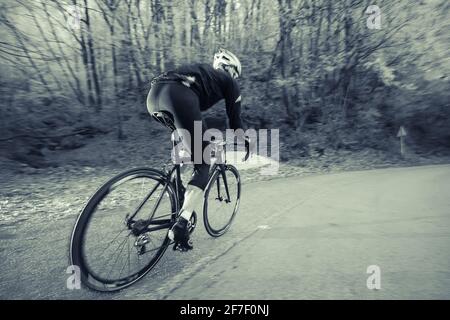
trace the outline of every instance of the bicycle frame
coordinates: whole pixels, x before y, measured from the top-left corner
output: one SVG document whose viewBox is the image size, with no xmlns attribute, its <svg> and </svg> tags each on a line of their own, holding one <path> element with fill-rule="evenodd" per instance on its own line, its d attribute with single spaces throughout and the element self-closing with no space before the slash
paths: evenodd
<svg viewBox="0 0 450 320">
<path fill-rule="evenodd" d="M 182 182 L 181 179 L 181 165 L 177 163 L 173 167 L 170 171 L 166 172 L 164 181 L 165 183 L 163 189 L 160 193 L 156 202 L 153 206 L 150 216 L 146 221 L 144 225 L 140 227 L 140 232 L 141 234 L 145 232 L 154 231 L 161 229 L 165 229 L 169 227 L 173 224 L 176 213 L 178 210 L 180 205 L 181 191 Z M 155 212 L 161 201 L 163 196 L 166 191 L 169 184 L 171 184 L 175 187 L 176 199 L 177 202 L 176 211 L 171 213 L 171 219 L 161 219 L 153 220 Z M 131 216 L 127 217 L 127 224 L 130 228 L 133 219 L 142 208 L 147 201 L 153 194 L 163 182 L 159 181 L 141 202 Z M 174 149 L 178 141 L 172 140 L 172 145 Z M 151 225 L 155 225 L 155 227 L 150 227 Z"/>
<path fill-rule="evenodd" d="M 171 170 L 166 172 L 165 179 L 164 178 L 165 185 L 152 209 L 150 216 L 141 228 L 140 233 L 149 232 L 169 228 L 171 227 L 175 219 L 176 212 L 171 213 L 171 219 L 161 219 L 153 220 L 155 212 L 161 201 L 163 196 L 166 191 L 169 184 L 174 186 L 178 204 L 177 209 L 181 205 L 180 201 L 182 189 L 181 170 L 181 164 L 176 163 Z M 212 179 L 216 170 L 219 170 L 222 177 L 227 199 L 224 201 L 228 202 L 230 201 L 230 197 L 227 180 L 225 173 L 225 163 L 214 163 L 212 165 L 207 185 L 208 186 L 213 182 Z M 142 208 L 146 202 L 163 182 L 159 181 L 141 202 L 131 216 L 127 217 L 127 225 L 131 226 L 133 219 Z M 218 197 L 221 198 L 220 185 L 218 182 L 217 187 Z M 223 152 L 223 148 L 219 150 L 215 152 Z M 173 141 L 173 146 L 175 146 L 175 141 Z"/>
<path fill-rule="evenodd" d="M 160 193 L 156 202 L 153 206 L 150 216 L 142 227 L 141 233 L 156 231 L 162 229 L 166 229 L 171 227 L 174 221 L 174 217 L 177 212 L 172 212 L 170 219 L 153 219 L 155 212 L 161 201 L 163 196 L 166 191 L 169 184 L 172 183 L 175 187 L 176 197 L 177 197 L 176 201 L 179 203 L 181 181 L 180 174 L 181 172 L 179 164 L 176 164 L 166 176 L 164 187 Z M 162 183 L 161 181 L 156 184 L 140 204 L 133 214 L 129 219 L 127 223 L 130 223 L 145 203 L 152 195 L 158 188 Z M 178 204 L 177 207 L 178 210 Z"/>
</svg>

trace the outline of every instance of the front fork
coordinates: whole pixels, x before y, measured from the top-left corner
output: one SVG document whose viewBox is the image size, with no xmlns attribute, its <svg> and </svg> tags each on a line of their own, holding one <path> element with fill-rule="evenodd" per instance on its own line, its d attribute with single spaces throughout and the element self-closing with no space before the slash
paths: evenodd
<svg viewBox="0 0 450 320">
<path fill-rule="evenodd" d="M 231 201 L 228 186 L 226 175 L 226 168 L 224 164 L 220 164 L 222 165 L 219 165 L 220 175 L 222 176 L 224 188 L 225 189 L 226 197 L 225 201 L 226 203 L 230 203 Z M 217 195 L 216 200 L 222 201 L 224 200 L 221 194 L 221 192 L 220 179 L 218 175 L 217 180 Z"/>
</svg>

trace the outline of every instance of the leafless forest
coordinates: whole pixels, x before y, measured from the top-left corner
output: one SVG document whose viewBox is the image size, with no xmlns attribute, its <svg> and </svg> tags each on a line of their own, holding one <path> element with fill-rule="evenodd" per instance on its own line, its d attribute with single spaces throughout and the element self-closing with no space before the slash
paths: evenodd
<svg viewBox="0 0 450 320">
<path fill-rule="evenodd" d="M 408 131 L 408 144 L 411 152 L 445 154 L 450 148 L 450 82 L 448 76 L 450 69 L 449 46 L 450 2 L 444 0 L 402 1 L 338 0 L 84 0 L 50 1 L 0 0 L 0 91 L 0 157 L 37 166 L 48 151 L 56 152 L 83 147 L 96 139 L 116 139 L 130 144 L 130 129 L 155 125 L 146 114 L 145 99 L 152 77 L 165 70 L 190 62 L 211 62 L 214 51 L 221 46 L 236 52 L 243 64 L 243 76 L 240 81 L 243 94 L 244 118 L 250 128 L 280 128 L 280 138 L 290 151 L 291 156 L 308 156 L 317 145 L 324 149 L 375 149 L 393 153 L 398 151 L 396 132 L 402 124 Z M 224 117 L 223 109 L 217 106 L 210 117 Z"/>
</svg>

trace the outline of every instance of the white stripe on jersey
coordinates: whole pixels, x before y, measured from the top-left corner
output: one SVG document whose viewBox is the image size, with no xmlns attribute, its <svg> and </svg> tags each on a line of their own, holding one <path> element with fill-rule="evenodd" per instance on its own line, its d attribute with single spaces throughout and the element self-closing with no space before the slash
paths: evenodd
<svg viewBox="0 0 450 320">
<path fill-rule="evenodd" d="M 242 101 L 241 100 L 241 95 L 236 99 L 235 103 Z"/>
</svg>

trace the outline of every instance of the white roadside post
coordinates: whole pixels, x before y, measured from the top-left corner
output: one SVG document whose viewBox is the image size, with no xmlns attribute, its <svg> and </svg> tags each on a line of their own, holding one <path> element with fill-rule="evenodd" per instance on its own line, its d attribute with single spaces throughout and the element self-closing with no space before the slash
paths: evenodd
<svg viewBox="0 0 450 320">
<path fill-rule="evenodd" d="M 405 155 L 404 137 L 407 135 L 405 128 L 402 126 L 401 126 L 396 136 L 400 138 L 400 152 L 402 157 L 406 156 Z"/>
</svg>

